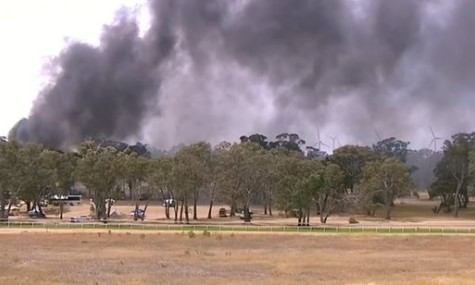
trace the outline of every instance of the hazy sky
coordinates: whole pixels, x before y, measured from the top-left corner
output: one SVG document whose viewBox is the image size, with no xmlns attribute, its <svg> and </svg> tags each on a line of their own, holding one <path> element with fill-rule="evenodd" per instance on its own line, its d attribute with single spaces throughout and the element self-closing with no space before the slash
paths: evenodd
<svg viewBox="0 0 475 285">
<path fill-rule="evenodd" d="M 8 131 L 19 119 L 28 115 L 33 102 L 43 82 L 41 75 L 42 67 L 49 57 L 57 55 L 65 45 L 67 38 L 97 44 L 103 25 L 109 23 L 113 18 L 114 12 L 122 6 L 132 7 L 144 3 L 144 0 L 50 0 L 8 0 L 0 2 L 0 33 L 2 37 L 2 45 L 0 45 L 0 75 L 1 81 L 0 94 L 0 135 L 7 135 Z"/>
<path fill-rule="evenodd" d="M 0 47 L 0 107 L 0 135 L 5 135 L 19 119 L 29 116 L 29 121 L 20 127 L 17 135 L 26 134 L 27 140 L 58 145 L 72 145 L 90 136 L 137 140 L 165 149 L 181 142 L 236 140 L 243 134 L 262 133 L 271 138 L 282 132 L 297 132 L 310 144 L 316 144 L 318 130 L 328 145 L 328 135 L 338 135 L 342 144 L 371 144 L 377 140 L 376 130 L 382 138 L 393 136 L 411 141 L 411 148 L 428 147 L 432 138 L 428 126 L 433 127 L 438 136 L 446 138 L 456 132 L 471 130 L 475 119 L 473 97 L 475 66 L 473 28 L 475 24 L 475 1 L 363 0 L 334 1 L 298 0 L 194 0 L 150 0 L 150 16 L 145 6 L 146 0 L 0 0 L 0 32 L 3 37 Z M 33 104 L 47 77 L 41 72 L 45 64 L 59 55 L 62 71 L 43 95 L 42 104 Z M 117 10 L 123 6 L 139 10 L 139 33 L 134 18 L 127 13 L 117 15 L 115 23 L 103 32 L 103 25 L 111 23 Z M 98 45 L 102 34 L 103 40 L 99 48 L 77 42 Z M 150 27 L 149 32 L 143 37 L 142 32 Z M 59 53 L 68 45 L 67 53 Z"/>
</svg>

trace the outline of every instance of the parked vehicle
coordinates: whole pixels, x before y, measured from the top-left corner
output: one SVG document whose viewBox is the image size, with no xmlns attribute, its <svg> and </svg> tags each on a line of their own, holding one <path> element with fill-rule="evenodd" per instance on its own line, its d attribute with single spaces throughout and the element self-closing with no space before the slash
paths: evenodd
<svg viewBox="0 0 475 285">
<path fill-rule="evenodd" d="M 9 216 L 18 216 L 20 213 L 20 208 L 16 206 L 13 205 L 10 207 Z M 9 210 L 8 209 L 8 205 L 6 206 L 5 207 L 5 211 Z"/>
<path fill-rule="evenodd" d="M 245 214 L 244 210 L 242 210 L 239 215 L 240 219 L 244 220 L 245 218 Z M 249 211 L 250 219 L 252 219 L 253 213 L 250 209 Z"/>
<path fill-rule="evenodd" d="M 69 206 L 80 205 L 82 201 L 82 195 L 66 195 L 68 196 L 62 195 L 54 195 L 50 197 L 49 202 L 50 203 L 56 206 L 59 206 L 61 203 L 71 205 Z"/>
<path fill-rule="evenodd" d="M 167 199 L 165 199 L 163 205 L 165 208 L 168 204 L 168 207 L 172 207 L 171 208 L 175 207 L 176 201 L 175 199 L 171 198 Z"/>
<path fill-rule="evenodd" d="M 45 218 L 45 214 L 38 210 L 40 209 L 37 208 L 32 210 L 31 210 L 27 213 L 30 218 Z"/>
<path fill-rule="evenodd" d="M 141 219 L 145 218 L 145 213 L 142 209 L 138 209 L 137 212 L 137 216 L 140 220 Z M 133 217 L 135 216 L 135 210 L 132 210 L 129 215 Z"/>
</svg>

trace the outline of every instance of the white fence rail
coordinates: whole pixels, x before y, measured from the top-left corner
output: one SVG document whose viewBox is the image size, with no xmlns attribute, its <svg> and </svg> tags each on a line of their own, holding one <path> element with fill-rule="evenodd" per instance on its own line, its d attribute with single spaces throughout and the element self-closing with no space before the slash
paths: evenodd
<svg viewBox="0 0 475 285">
<path fill-rule="evenodd" d="M 168 224 L 114 223 L 51 223 L 29 222 L 2 222 L 0 225 L 0 233 L 2 229 L 39 229 L 52 230 L 59 229 L 82 230 L 131 230 L 154 231 L 204 231 L 211 232 L 215 231 L 224 232 L 277 232 L 300 233 L 316 233 L 339 234 L 368 233 L 391 234 L 475 234 L 475 227 L 424 227 L 404 226 L 328 226 L 324 225 L 320 226 L 303 227 L 291 226 L 271 226 L 249 225 L 202 225 Z"/>
</svg>

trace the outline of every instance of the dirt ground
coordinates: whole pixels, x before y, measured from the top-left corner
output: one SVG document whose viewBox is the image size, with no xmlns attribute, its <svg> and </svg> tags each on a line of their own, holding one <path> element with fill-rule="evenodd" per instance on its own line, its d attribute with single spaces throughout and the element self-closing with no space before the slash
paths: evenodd
<svg viewBox="0 0 475 285">
<path fill-rule="evenodd" d="M 23 233 L 0 235 L 0 284 L 33 284 L 37 285 L 50 284 L 203 284 L 350 284 L 425 284 L 475 284 L 475 251 L 472 237 L 462 236 L 351 236 L 259 235 L 205 234 L 196 232 L 194 238 L 187 233 L 174 234 L 168 233 L 152 234 L 105 232 L 99 233 Z"/>
<path fill-rule="evenodd" d="M 396 206 L 392 212 L 392 220 L 388 221 L 383 218 L 384 214 L 382 210 L 378 210 L 375 217 L 370 217 L 363 215 L 355 215 L 362 226 L 405 226 L 475 226 L 475 208 L 471 203 L 467 209 L 461 209 L 459 218 L 454 218 L 452 213 L 444 213 L 434 214 L 431 209 L 440 203 L 437 201 L 430 201 L 426 198 L 418 199 L 405 198 L 397 201 Z M 206 219 L 208 211 L 208 205 L 199 205 L 197 209 L 198 220 L 190 223 L 209 224 L 239 224 L 244 223 L 237 217 L 219 218 L 218 212 L 220 207 L 224 207 L 230 210 L 228 206 L 218 204 L 213 207 L 212 215 L 214 219 L 210 220 Z M 296 218 L 283 218 L 282 214 L 275 210 L 272 217 L 264 215 L 263 206 L 253 206 L 254 216 L 252 223 L 258 225 L 296 225 Z M 152 223 L 173 223 L 173 221 L 165 219 L 164 208 L 160 202 L 154 202 L 149 205 L 147 210 L 145 222 Z M 111 209 L 121 214 L 120 216 L 113 218 L 118 221 L 133 222 L 133 217 L 128 214 L 134 209 L 132 201 L 118 201 Z M 77 206 L 68 206 L 64 215 L 63 222 L 69 222 L 71 217 L 76 217 L 89 214 L 89 201 L 84 199 L 82 204 Z M 44 222 L 59 222 L 59 211 L 58 207 L 50 206 L 44 209 L 47 214 L 47 219 L 38 220 Z M 328 225 L 348 225 L 349 215 L 333 215 L 328 220 Z M 26 214 L 26 208 L 22 207 L 20 216 L 15 217 L 11 217 L 11 220 L 29 220 Z M 320 225 L 319 220 L 316 215 L 311 218 L 311 225 Z M 190 219 L 192 216 L 192 207 L 190 207 Z"/>
</svg>

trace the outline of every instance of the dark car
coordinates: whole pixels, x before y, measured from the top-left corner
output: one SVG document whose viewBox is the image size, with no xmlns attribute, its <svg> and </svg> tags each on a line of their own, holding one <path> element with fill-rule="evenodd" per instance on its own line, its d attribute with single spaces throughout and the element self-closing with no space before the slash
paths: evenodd
<svg viewBox="0 0 475 285">
<path fill-rule="evenodd" d="M 137 212 L 137 214 L 136 214 L 138 218 L 142 219 L 145 218 L 145 214 L 144 210 L 140 209 L 138 209 Z M 133 217 L 134 215 L 135 217 L 135 210 L 132 210 L 129 215 Z"/>
</svg>

